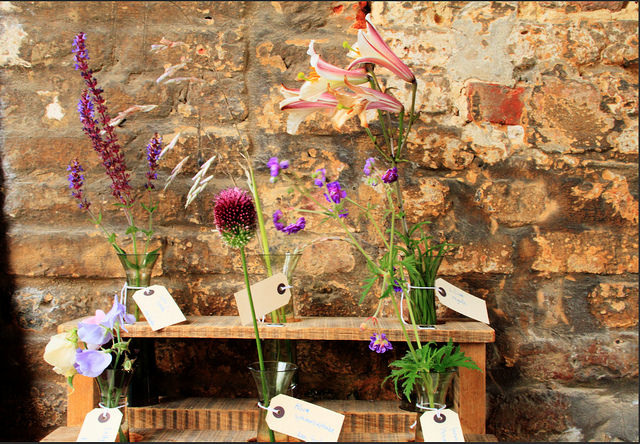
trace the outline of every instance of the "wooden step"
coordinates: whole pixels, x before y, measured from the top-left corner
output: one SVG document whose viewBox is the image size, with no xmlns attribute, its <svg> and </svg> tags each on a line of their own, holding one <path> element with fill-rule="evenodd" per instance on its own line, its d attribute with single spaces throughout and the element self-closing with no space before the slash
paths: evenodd
<svg viewBox="0 0 640 444">
<path fill-rule="evenodd" d="M 166 402 L 151 406 L 127 408 L 131 427 L 187 430 L 234 430 L 243 431 L 256 429 L 259 410 L 254 399 L 185 398 L 181 400 Z M 313 403 L 344 415 L 343 432 L 350 433 L 365 433 L 374 430 L 384 433 L 403 433 L 409 431 L 409 427 L 415 420 L 416 414 L 399 409 L 399 401 L 323 400 Z"/>
<path fill-rule="evenodd" d="M 255 431 L 178 430 L 146 429 L 131 429 L 143 442 L 246 442 L 255 437 Z M 343 431 L 338 442 L 406 442 L 413 439 L 413 435 L 409 433 L 347 433 Z M 72 427 L 62 427 L 55 430 L 39 442 L 75 442 L 80 430 L 79 426 Z M 495 435 L 485 435 L 465 434 L 465 442 L 497 442 Z"/>
</svg>

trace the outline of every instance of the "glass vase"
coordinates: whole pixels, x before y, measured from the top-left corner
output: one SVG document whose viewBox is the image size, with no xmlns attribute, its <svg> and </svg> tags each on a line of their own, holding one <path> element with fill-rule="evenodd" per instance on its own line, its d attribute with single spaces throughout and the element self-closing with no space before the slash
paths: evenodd
<svg viewBox="0 0 640 444">
<path fill-rule="evenodd" d="M 100 375 L 95 378 L 98 386 L 100 399 L 99 406 L 105 408 L 118 408 L 123 416 L 118 431 L 116 442 L 129 442 L 129 425 L 127 407 L 127 398 L 128 388 L 133 375 L 133 371 L 126 371 L 122 369 L 105 369 Z"/>
<path fill-rule="evenodd" d="M 273 313 L 267 316 L 268 320 L 273 323 L 279 323 L 296 322 L 300 320 L 297 316 L 295 300 L 294 272 L 303 253 L 293 253 L 277 253 L 261 254 L 260 256 L 266 272 L 266 277 L 279 273 L 283 273 L 286 277 L 289 285 L 294 287 L 289 289 L 291 293 L 291 298 L 287 305 L 280 308 Z"/>
<path fill-rule="evenodd" d="M 260 371 L 260 366 L 258 362 L 252 363 L 249 368 L 257 387 L 259 403 L 266 408 L 264 396 L 266 388 L 266 395 L 269 401 L 279 394 L 287 394 L 292 380 L 297 369 L 296 365 L 288 362 L 278 361 L 264 361 L 264 371 Z M 266 422 L 266 418 L 267 410 L 259 407 L 259 411 L 256 440 L 259 442 L 270 442 L 270 430 Z M 273 432 L 277 442 L 285 442 L 295 440 L 287 435 L 276 432 Z"/>
<path fill-rule="evenodd" d="M 123 267 L 126 274 L 126 305 L 127 313 L 133 313 L 137 322 L 141 319 L 141 313 L 132 296 L 138 289 L 150 286 L 151 277 L 153 268 L 160 254 L 159 250 L 155 250 L 150 252 L 137 254 L 117 253 L 119 259 Z"/>
<path fill-rule="evenodd" d="M 400 408 L 409 411 L 416 412 L 415 438 L 415 442 L 424 442 L 425 438 L 423 434 L 420 422 L 420 417 L 426 412 L 444 409 L 447 405 L 451 406 L 452 402 L 448 397 L 450 388 L 454 377 L 457 373 L 457 369 L 453 369 L 443 372 L 433 372 L 421 374 L 421 376 L 416 379 L 410 402 L 404 396 Z"/>
</svg>

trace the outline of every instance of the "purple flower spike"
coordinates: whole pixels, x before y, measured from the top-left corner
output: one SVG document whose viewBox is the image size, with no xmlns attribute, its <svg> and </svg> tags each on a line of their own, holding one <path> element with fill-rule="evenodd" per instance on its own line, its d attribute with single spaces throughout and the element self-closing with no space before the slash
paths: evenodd
<svg viewBox="0 0 640 444">
<path fill-rule="evenodd" d="M 338 181 L 327 183 L 328 194 L 326 193 L 324 194 L 327 201 L 333 203 L 339 204 L 342 199 L 346 198 L 346 191 L 342 190 Z"/>
<path fill-rule="evenodd" d="M 373 166 L 374 168 L 375 158 L 368 158 L 365 163 L 364 170 L 363 168 L 364 173 L 367 177 L 371 176 L 372 170 Z"/>
<path fill-rule="evenodd" d="M 156 188 L 152 182 L 152 181 L 157 179 L 158 158 L 162 150 L 162 138 L 156 132 L 153 138 L 149 142 L 147 146 L 147 157 L 149 168 L 148 172 L 146 174 L 147 180 L 147 184 L 145 184 L 145 188 L 150 190 Z"/>
<path fill-rule="evenodd" d="M 306 225 L 306 221 L 304 217 L 300 217 L 296 222 L 286 226 L 280 221 L 283 215 L 282 210 L 276 210 L 273 214 L 273 222 L 276 229 L 287 234 L 293 234 L 298 232 L 304 229 Z"/>
<path fill-rule="evenodd" d="M 84 209 L 89 209 L 90 204 L 85 197 L 83 200 L 84 194 L 83 196 L 84 175 L 81 174 L 84 170 L 80 163 L 76 159 L 68 166 L 67 171 L 71 171 L 68 176 L 69 186 L 72 190 L 72 196 L 79 200 L 78 204 L 79 208 Z"/>
<path fill-rule="evenodd" d="M 321 168 L 312 173 L 312 178 L 314 178 L 314 184 L 319 187 L 323 187 L 326 181 L 326 169 L 322 168 Z"/>
<path fill-rule="evenodd" d="M 270 182 L 273 183 L 276 181 L 279 174 L 281 170 L 287 169 L 289 166 L 289 161 L 285 160 L 280 162 L 277 157 L 271 157 L 267 163 L 267 165 L 270 169 Z"/>
<path fill-rule="evenodd" d="M 398 178 L 398 172 L 397 167 L 394 167 L 387 170 L 382 177 L 383 182 L 388 184 L 391 183 L 395 182 Z"/>
<path fill-rule="evenodd" d="M 235 187 L 222 190 L 216 197 L 213 211 L 215 224 L 225 243 L 233 248 L 242 248 L 250 241 L 254 234 L 257 222 L 257 217 L 255 207 L 251 196 L 244 190 Z"/>
<path fill-rule="evenodd" d="M 90 377 L 98 377 L 108 366 L 112 360 L 112 354 L 96 350 L 83 350 L 79 348 L 76 351 L 76 360 L 74 366 L 79 374 Z"/>
<path fill-rule="evenodd" d="M 371 341 L 369 345 L 370 350 L 374 351 L 377 353 L 383 353 L 387 351 L 393 349 L 392 345 L 387 339 L 384 333 L 376 333 L 370 337 Z"/>
</svg>

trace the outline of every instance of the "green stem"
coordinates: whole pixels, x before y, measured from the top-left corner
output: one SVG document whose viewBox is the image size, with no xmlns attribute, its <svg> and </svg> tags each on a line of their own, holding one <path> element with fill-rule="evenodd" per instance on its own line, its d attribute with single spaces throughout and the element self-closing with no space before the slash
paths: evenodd
<svg viewBox="0 0 640 444">
<path fill-rule="evenodd" d="M 264 403 L 264 407 L 269 407 L 269 398 L 265 375 L 264 361 L 259 333 L 250 286 L 247 267 L 245 251 L 244 247 L 240 247 L 245 285 L 247 291 L 252 318 L 256 342 L 259 364 L 261 381 Z M 270 438 L 271 442 L 275 442 L 275 437 L 272 430 L 269 429 Z"/>
<path fill-rule="evenodd" d="M 417 89 L 417 81 L 412 82 L 412 97 L 411 106 L 409 114 L 409 123 L 404 137 L 401 144 L 399 143 L 398 151 L 395 157 L 397 159 L 399 159 L 402 151 L 407 143 L 409 133 L 411 130 L 413 123 L 415 119 L 415 105 Z"/>
<path fill-rule="evenodd" d="M 365 216 L 370 220 L 376 231 L 384 243 L 386 248 L 390 249 L 389 245 L 381 230 L 379 226 L 368 210 L 356 202 L 349 198 L 345 198 L 345 200 L 351 203 L 357 207 L 364 212 Z"/>
</svg>

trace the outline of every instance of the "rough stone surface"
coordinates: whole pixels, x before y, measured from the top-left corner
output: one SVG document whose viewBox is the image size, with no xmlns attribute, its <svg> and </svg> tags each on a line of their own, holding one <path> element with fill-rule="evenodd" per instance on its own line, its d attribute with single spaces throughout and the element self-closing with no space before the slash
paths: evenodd
<svg viewBox="0 0 640 444">
<path fill-rule="evenodd" d="M 341 66 L 348 64 L 342 42 L 356 42 L 354 2 L 150 2 L 0 2 L 0 136 L 2 213 L 0 219 L 0 313 L 4 366 L 1 438 L 8 441 L 38 440 L 65 421 L 65 382 L 42 360 L 43 349 L 59 323 L 108 308 L 123 283 L 123 270 L 105 236 L 71 200 L 66 167 L 76 157 L 83 163 L 88 199 L 127 249 L 127 220 L 113 202 L 105 172 L 81 128 L 76 109 L 83 85 L 70 52 L 75 33 L 86 31 L 92 67 L 103 89 L 112 118 L 135 105 L 156 105 L 152 109 L 130 113 L 115 127 L 137 197 L 145 201 L 146 144 L 156 130 L 167 143 L 178 135 L 177 145 L 159 162 L 159 185 L 182 158 L 190 156 L 170 188 L 159 187 L 154 246 L 162 250 L 152 281 L 167 287 L 184 313 L 195 315 L 236 315 L 234 293 L 244 286 L 238 253 L 226 247 L 214 231 L 210 212 L 215 192 L 233 184 L 245 187 L 242 148 L 253 161 L 272 247 L 280 252 L 305 247 L 294 278 L 296 307 L 302 316 L 371 316 L 378 303 L 375 293 L 358 303 L 367 263 L 338 226 L 308 212 L 306 232 L 287 237 L 276 232 L 269 220 L 276 209 L 282 209 L 288 222 L 298 217 L 293 208 L 315 209 L 313 202 L 290 195 L 288 182 L 269 183 L 268 158 L 288 159 L 299 175 L 325 167 L 329 180 L 339 180 L 350 197 L 362 204 L 382 205 L 386 196 L 365 184 L 361 167 L 376 151 L 355 118 L 338 131 L 321 112 L 304 121 L 295 137 L 286 133 L 286 114 L 278 110 L 280 84 L 298 88 L 297 73 L 309 73 L 309 40 L 326 61 Z M 416 73 L 418 119 L 413 125 L 398 173 L 409 224 L 427 220 L 433 237 L 460 245 L 444 259 L 439 275 L 486 302 L 497 342 L 487 345 L 488 431 L 504 441 L 638 441 L 638 2 L 371 2 L 370 16 L 388 45 Z M 161 387 L 168 396 L 257 396 L 245 369 L 256 353 L 250 341 L 157 340 Z M 301 341 L 298 345 L 300 373 L 299 394 L 308 399 L 393 399 L 392 387 L 380 386 L 389 362 L 405 353 L 402 342 L 389 354 L 373 355 L 364 343 Z M 352 208 L 345 223 L 373 258 L 385 253 L 372 223 Z M 201 164 L 215 154 L 209 187 L 187 208 L 186 195 Z M 408 107 L 411 87 L 381 68 L 377 73 L 381 83 Z M 248 245 L 250 279 L 255 282 L 265 277 L 256 240 Z M 383 137 L 375 111 L 367 114 L 372 135 Z M 136 222 L 144 221 L 145 211 L 138 205 L 131 209 Z M 172 69 L 179 80 L 165 82 Z M 374 222 L 384 224 L 383 214 L 375 214 Z M 313 198 L 323 202 L 322 191 L 316 190 Z M 457 315 L 439 306 L 442 316 Z"/>
</svg>

